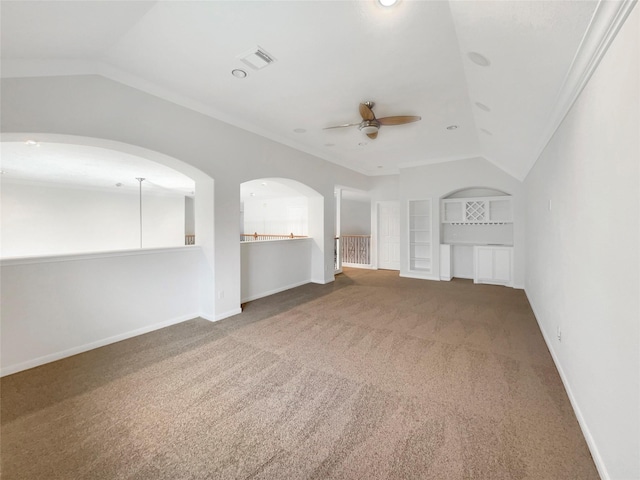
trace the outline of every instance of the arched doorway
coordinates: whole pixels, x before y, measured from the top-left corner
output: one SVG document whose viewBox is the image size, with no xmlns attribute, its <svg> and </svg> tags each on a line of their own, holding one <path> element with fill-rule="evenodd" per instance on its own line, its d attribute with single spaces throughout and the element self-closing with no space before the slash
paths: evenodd
<svg viewBox="0 0 640 480">
<path fill-rule="evenodd" d="M 241 201 L 240 224 L 241 258 L 241 297 L 243 303 L 307 283 L 312 282 L 324 272 L 324 199 L 319 193 L 306 185 L 292 179 L 280 178 L 261 178 L 242 183 L 240 187 Z"/>
</svg>

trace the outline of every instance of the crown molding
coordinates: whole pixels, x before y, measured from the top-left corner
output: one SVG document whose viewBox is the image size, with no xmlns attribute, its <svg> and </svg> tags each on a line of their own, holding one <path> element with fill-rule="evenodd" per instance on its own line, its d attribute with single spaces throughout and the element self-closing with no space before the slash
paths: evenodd
<svg viewBox="0 0 640 480">
<path fill-rule="evenodd" d="M 371 172 L 354 162 L 343 162 L 340 157 L 320 150 L 308 147 L 264 128 L 237 118 L 227 113 L 186 96 L 161 86 L 156 83 L 136 75 L 129 73 L 103 61 L 98 61 L 78 59 L 3 59 L 0 74 L 2 79 L 59 76 L 97 75 L 162 99 L 275 142 L 366 176 L 371 176 Z"/>
<path fill-rule="evenodd" d="M 538 146 L 533 153 L 533 161 L 522 177 L 524 179 L 543 152 L 595 71 L 631 11 L 636 4 L 638 0 L 599 0 L 588 27 L 566 75 L 556 99 L 554 109 L 551 114 L 547 126 L 542 135 Z"/>
</svg>

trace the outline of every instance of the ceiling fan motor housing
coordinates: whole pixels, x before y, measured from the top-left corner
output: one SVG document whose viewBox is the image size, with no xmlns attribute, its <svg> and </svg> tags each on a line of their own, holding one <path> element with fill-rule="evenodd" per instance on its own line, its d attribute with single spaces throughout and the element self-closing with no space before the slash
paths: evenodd
<svg viewBox="0 0 640 480">
<path fill-rule="evenodd" d="M 377 120 L 373 119 L 375 120 L 363 120 L 363 122 L 358 126 L 359 130 L 366 134 L 370 134 L 375 133 L 379 130 L 380 126 L 380 124 Z"/>
</svg>

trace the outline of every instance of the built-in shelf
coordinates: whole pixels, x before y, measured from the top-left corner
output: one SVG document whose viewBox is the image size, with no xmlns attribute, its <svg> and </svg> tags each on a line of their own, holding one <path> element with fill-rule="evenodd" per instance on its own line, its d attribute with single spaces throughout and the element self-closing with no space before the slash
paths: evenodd
<svg viewBox="0 0 640 480">
<path fill-rule="evenodd" d="M 513 220 L 511 196 L 498 196 L 496 197 L 463 198 L 443 199 L 441 206 L 441 222 L 459 225 L 464 224 L 499 224 L 512 223 Z"/>
<path fill-rule="evenodd" d="M 428 199 L 424 200 L 415 200 L 409 201 L 409 270 L 414 272 L 427 273 L 432 273 L 432 242 L 431 219 L 431 200 Z"/>
</svg>

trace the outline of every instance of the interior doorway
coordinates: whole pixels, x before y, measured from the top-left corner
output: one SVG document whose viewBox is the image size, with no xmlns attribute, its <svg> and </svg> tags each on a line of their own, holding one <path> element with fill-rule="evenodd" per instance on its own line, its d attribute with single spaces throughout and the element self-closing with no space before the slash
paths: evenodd
<svg viewBox="0 0 640 480">
<path fill-rule="evenodd" d="M 400 270 L 400 203 L 396 201 L 378 202 L 378 268 L 392 270 Z"/>
</svg>

